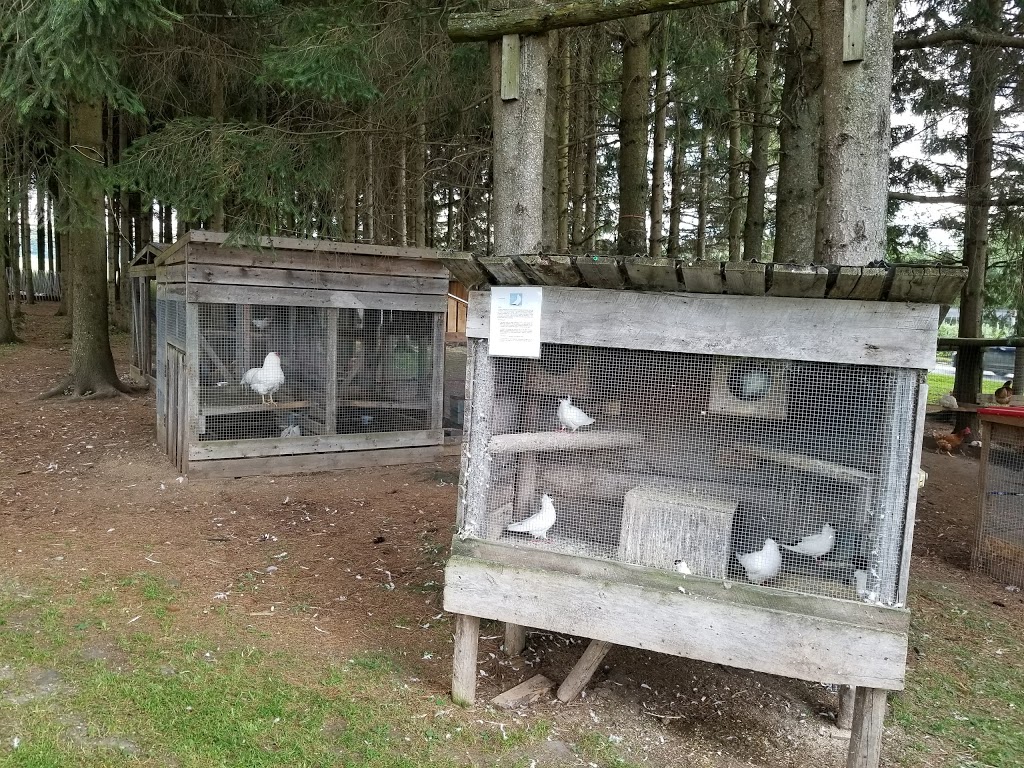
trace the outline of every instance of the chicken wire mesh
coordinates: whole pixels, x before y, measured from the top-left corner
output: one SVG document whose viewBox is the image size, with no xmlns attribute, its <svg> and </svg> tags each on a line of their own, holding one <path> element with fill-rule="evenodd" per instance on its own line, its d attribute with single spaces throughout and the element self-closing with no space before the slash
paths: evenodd
<svg viewBox="0 0 1024 768">
<path fill-rule="evenodd" d="M 905 369 L 543 344 L 540 359 L 489 358 L 483 345 L 477 351 L 493 375 L 493 401 L 473 404 L 487 412 L 491 435 L 485 460 L 490 472 L 485 503 L 467 508 L 463 522 L 466 535 L 569 554 L 610 559 L 643 566 L 818 595 L 888 604 L 896 604 L 920 373 Z"/>
<path fill-rule="evenodd" d="M 338 309 L 298 306 L 202 303 L 198 307 L 199 439 L 204 441 L 277 438 L 422 430 L 431 428 L 435 330 L 435 313 L 414 311 Z"/>
<path fill-rule="evenodd" d="M 983 507 L 978 526 L 975 555 L 975 566 L 987 572 L 997 579 L 1011 585 L 1024 586 L 1024 419 L 1019 426 L 986 422 L 986 453 L 983 471 Z"/>
</svg>

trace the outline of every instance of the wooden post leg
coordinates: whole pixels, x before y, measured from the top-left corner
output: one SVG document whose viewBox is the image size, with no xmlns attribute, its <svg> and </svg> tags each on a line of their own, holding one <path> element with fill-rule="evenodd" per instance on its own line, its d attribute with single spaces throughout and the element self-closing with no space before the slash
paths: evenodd
<svg viewBox="0 0 1024 768">
<path fill-rule="evenodd" d="M 840 685 L 838 692 L 838 704 L 836 724 L 839 729 L 850 731 L 852 728 L 855 704 L 855 699 L 857 688 L 854 686 Z"/>
<path fill-rule="evenodd" d="M 505 629 L 504 652 L 510 657 L 520 655 L 525 648 L 526 640 L 526 627 L 521 625 L 514 624 L 506 622 Z"/>
<path fill-rule="evenodd" d="M 856 688 L 852 730 L 847 762 L 847 768 L 878 768 L 880 763 L 881 743 L 886 707 L 887 690 L 882 689 L 862 687 Z"/>
<path fill-rule="evenodd" d="M 565 680 L 558 689 L 556 694 L 558 699 L 563 702 L 568 702 L 575 698 L 585 687 L 604 658 L 612 647 L 612 643 L 596 640 L 592 640 L 580 659 Z"/>
<path fill-rule="evenodd" d="M 454 653 L 453 664 L 452 697 L 457 704 L 472 705 L 475 701 L 480 618 L 472 616 L 458 614 L 455 618 Z"/>
</svg>

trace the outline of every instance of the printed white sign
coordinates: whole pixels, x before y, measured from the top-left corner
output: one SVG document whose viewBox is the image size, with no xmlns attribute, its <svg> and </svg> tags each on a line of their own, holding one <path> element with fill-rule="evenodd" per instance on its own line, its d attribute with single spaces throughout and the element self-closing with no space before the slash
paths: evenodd
<svg viewBox="0 0 1024 768">
<path fill-rule="evenodd" d="M 491 287 L 489 354 L 493 356 L 524 357 L 540 358 L 540 329 L 542 298 L 542 287 Z"/>
</svg>

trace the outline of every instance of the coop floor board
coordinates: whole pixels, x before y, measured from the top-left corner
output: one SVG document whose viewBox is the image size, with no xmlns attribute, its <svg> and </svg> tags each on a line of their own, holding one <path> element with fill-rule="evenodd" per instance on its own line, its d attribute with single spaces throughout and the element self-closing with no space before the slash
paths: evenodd
<svg viewBox="0 0 1024 768">
<path fill-rule="evenodd" d="M 335 435 L 207 441 L 190 444 L 189 449 L 189 461 L 254 458 L 273 456 L 387 449 L 435 445 L 441 445 L 444 440 L 443 430 L 432 430 L 379 432 L 345 435 Z"/>
<path fill-rule="evenodd" d="M 904 610 L 754 588 L 749 585 L 702 579 L 608 562 L 456 539 L 446 572 L 444 607 L 448 611 L 550 630 L 722 664 L 811 681 L 902 690 L 904 681 L 909 614 Z"/>
<path fill-rule="evenodd" d="M 445 456 L 445 448 L 442 444 L 423 447 L 282 456 L 259 458 L 214 460 L 208 461 L 189 461 L 188 472 L 190 479 L 204 479 L 296 474 L 297 473 L 334 471 L 354 468 L 437 462 Z"/>
</svg>

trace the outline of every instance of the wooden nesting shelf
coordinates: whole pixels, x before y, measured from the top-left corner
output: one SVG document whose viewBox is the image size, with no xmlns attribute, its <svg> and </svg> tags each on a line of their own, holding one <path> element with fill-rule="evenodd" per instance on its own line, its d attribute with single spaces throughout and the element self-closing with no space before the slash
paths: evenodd
<svg viewBox="0 0 1024 768">
<path fill-rule="evenodd" d="M 573 450 L 600 450 L 630 448 L 643 444 L 643 436 L 637 433 L 616 431 L 561 432 L 553 431 L 535 432 L 493 435 L 488 442 L 487 450 L 490 455 Z"/>
<path fill-rule="evenodd" d="M 221 405 L 205 405 L 201 407 L 201 416 L 227 415 L 280 410 L 296 410 L 306 408 L 311 404 L 308 400 L 296 400 L 284 402 L 275 402 L 274 404 L 252 403 Z"/>
<path fill-rule="evenodd" d="M 356 408 L 373 409 L 417 410 L 430 410 L 431 404 L 425 401 L 382 401 L 368 400 L 351 399 L 347 400 L 339 400 L 338 405 L 343 406 Z"/>
</svg>

